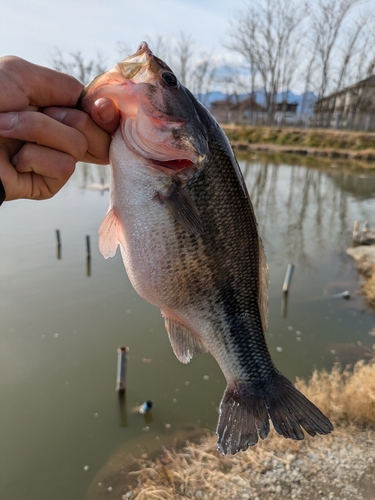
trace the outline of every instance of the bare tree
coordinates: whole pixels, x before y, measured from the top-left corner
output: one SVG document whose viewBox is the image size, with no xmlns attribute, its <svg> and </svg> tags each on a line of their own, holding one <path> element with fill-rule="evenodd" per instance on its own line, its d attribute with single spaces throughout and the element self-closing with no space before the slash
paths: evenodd
<svg viewBox="0 0 375 500">
<path fill-rule="evenodd" d="M 166 62 L 170 61 L 171 55 L 171 39 L 169 36 L 168 38 L 163 35 L 158 34 L 151 37 L 145 37 L 144 39 L 147 43 L 154 54 L 158 57 Z M 135 53 L 137 49 L 137 46 L 132 46 L 126 42 L 121 41 L 117 43 L 117 48 L 121 58 L 125 58 Z"/>
<path fill-rule="evenodd" d="M 302 45 L 298 41 L 306 11 L 302 3 L 291 0 L 256 0 L 249 3 L 237 16 L 232 22 L 229 34 L 232 42 L 227 46 L 244 57 L 251 75 L 250 93 L 253 95 L 258 76 L 263 86 L 266 98 L 266 106 L 269 113 L 273 111 L 276 96 L 280 90 L 288 90 L 288 86 L 292 83 L 297 67 L 297 63 Z"/>
<path fill-rule="evenodd" d="M 357 47 L 361 39 L 360 37 L 366 26 L 370 18 L 364 15 L 355 20 L 353 24 L 346 31 L 341 48 L 342 53 L 341 64 L 338 72 L 338 76 L 335 90 L 336 92 L 342 89 L 346 82 L 348 84 L 347 78 L 351 63 L 357 52 Z"/>
<path fill-rule="evenodd" d="M 201 102 L 206 105 L 208 102 L 208 97 L 216 78 L 216 64 L 213 58 L 213 53 L 209 54 L 202 54 L 202 58 L 195 66 L 192 71 L 191 78 L 191 85 L 190 89 Z"/>
<path fill-rule="evenodd" d="M 375 52 L 368 49 L 375 46 L 375 15 L 368 15 L 367 28 L 362 35 L 354 62 L 350 68 L 351 73 L 349 75 L 351 82 L 356 82 L 367 78 L 374 74 L 375 66 Z"/>
<path fill-rule="evenodd" d="M 191 36 L 181 31 L 174 41 L 171 61 L 172 59 L 173 69 L 180 81 L 184 86 L 189 86 L 190 82 L 189 82 L 193 66 L 193 56 L 194 54 L 193 47 L 195 43 Z"/>
<path fill-rule="evenodd" d="M 69 53 L 68 57 L 62 53 L 60 49 L 56 48 L 52 58 L 52 65 L 54 69 L 70 74 L 86 85 L 97 75 L 104 72 L 108 69 L 104 56 L 98 51 L 96 59 L 91 59 L 86 61 L 80 51 Z"/>
<path fill-rule="evenodd" d="M 310 18 L 311 22 L 310 29 L 311 38 L 316 51 L 317 57 L 319 64 L 318 96 L 321 97 L 326 94 L 332 75 L 332 61 L 335 45 L 339 38 L 344 22 L 355 5 L 363 2 L 363 0 L 318 0 L 316 4 L 310 10 Z M 346 56 L 352 51 L 349 43 L 349 51 Z"/>
</svg>

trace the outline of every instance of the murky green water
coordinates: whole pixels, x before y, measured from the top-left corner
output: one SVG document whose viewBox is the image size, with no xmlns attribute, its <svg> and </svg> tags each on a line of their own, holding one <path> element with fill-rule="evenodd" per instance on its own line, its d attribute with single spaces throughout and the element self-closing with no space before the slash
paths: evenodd
<svg viewBox="0 0 375 500">
<path fill-rule="evenodd" d="M 218 406 L 225 384 L 223 377 L 211 355 L 196 356 L 187 367 L 176 360 L 169 344 L 159 311 L 138 297 L 129 283 L 119 254 L 106 262 L 97 251 L 97 231 L 108 207 L 108 194 L 86 189 L 90 183 L 107 182 L 108 172 L 104 167 L 80 165 L 68 185 L 52 200 L 41 202 L 21 201 L 3 204 L 0 214 L 0 497 L 9 500 L 29 499 L 82 500 L 90 486 L 95 487 L 98 473 L 117 452 L 138 454 L 141 449 L 151 451 L 188 427 L 215 428 Z M 368 333 L 375 325 L 375 316 L 358 293 L 358 278 L 354 263 L 345 253 L 350 241 L 354 219 L 375 221 L 375 174 L 369 172 L 353 174 L 331 165 L 314 162 L 314 167 L 307 168 L 299 158 L 293 166 L 267 157 L 253 158 L 241 163 L 256 212 L 270 267 L 270 310 L 268 342 L 275 363 L 289 377 L 309 377 L 314 367 L 330 367 L 337 357 L 345 362 L 365 354 L 364 346 L 371 347 L 375 339 Z M 117 347 L 124 344 L 130 347 L 126 405 L 120 405 L 115 389 Z M 288 262 L 295 265 L 285 318 L 281 315 L 282 301 L 281 290 Z M 156 404 L 149 419 L 139 415 L 133 408 L 149 398 Z M 87 276 L 85 235 L 91 235 L 91 274 Z M 55 231 L 61 230 L 61 259 L 57 258 Z M 333 296 L 349 289 L 353 297 L 347 301 Z M 357 347 L 349 350 L 344 344 L 350 343 Z"/>
</svg>

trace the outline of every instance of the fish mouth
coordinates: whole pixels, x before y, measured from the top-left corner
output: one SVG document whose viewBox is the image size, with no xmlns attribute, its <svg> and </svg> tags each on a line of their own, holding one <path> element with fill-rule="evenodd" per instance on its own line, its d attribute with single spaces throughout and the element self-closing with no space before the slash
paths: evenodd
<svg viewBox="0 0 375 500">
<path fill-rule="evenodd" d="M 165 168 L 167 171 L 178 172 L 192 168 L 195 164 L 194 162 L 188 159 L 175 159 L 163 161 L 151 159 L 151 164 L 157 168 L 164 170 Z"/>
<path fill-rule="evenodd" d="M 111 70 L 98 76 L 83 90 L 79 102 L 80 108 L 89 113 L 96 100 L 102 97 L 111 99 L 120 112 L 121 120 L 119 125 L 122 137 L 127 147 L 132 151 L 145 159 L 150 165 L 170 173 L 180 172 L 202 163 L 208 152 L 207 138 L 196 110 L 192 104 L 188 91 L 180 84 L 169 67 L 153 54 L 146 42 L 142 42 L 135 53 L 116 64 Z"/>
</svg>

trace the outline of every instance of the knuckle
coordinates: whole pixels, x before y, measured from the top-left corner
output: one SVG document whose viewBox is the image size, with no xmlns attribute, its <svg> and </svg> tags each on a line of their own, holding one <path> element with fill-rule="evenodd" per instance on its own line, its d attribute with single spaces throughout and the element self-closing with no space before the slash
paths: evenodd
<svg viewBox="0 0 375 500">
<path fill-rule="evenodd" d="M 20 67 L 24 65 L 25 61 L 21 58 L 17 56 L 9 55 L 11 56 L 4 56 L 0 58 L 0 63 L 2 70 L 6 73 L 11 73 L 15 71 Z"/>
<path fill-rule="evenodd" d="M 77 141 L 75 145 L 75 152 L 74 157 L 75 157 L 77 161 L 79 161 L 83 159 L 88 149 L 88 141 L 86 137 L 82 134 L 79 134 L 79 137 L 77 134 Z"/>
<path fill-rule="evenodd" d="M 21 147 L 17 154 L 17 165 L 28 165 L 32 164 L 33 160 L 33 156 L 34 150 L 33 144 L 27 143 Z"/>
<path fill-rule="evenodd" d="M 76 162 L 74 158 L 68 154 L 64 154 L 64 159 L 61 163 L 61 171 L 62 177 L 65 181 L 66 180 L 72 175 L 75 169 Z"/>
</svg>

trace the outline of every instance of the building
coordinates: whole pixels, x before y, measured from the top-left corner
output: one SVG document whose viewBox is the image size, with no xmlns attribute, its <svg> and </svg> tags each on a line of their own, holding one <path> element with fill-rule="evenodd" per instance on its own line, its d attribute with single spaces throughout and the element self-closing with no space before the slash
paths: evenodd
<svg viewBox="0 0 375 500">
<path fill-rule="evenodd" d="M 375 130 L 375 75 L 372 76 L 349 87 L 343 89 L 330 95 L 317 100 L 314 109 L 314 124 L 317 126 L 339 128 L 346 128 L 362 130 Z"/>
<path fill-rule="evenodd" d="M 226 99 L 218 101 L 212 102 L 210 109 L 212 114 L 219 123 L 225 124 L 232 123 L 239 124 L 258 125 L 267 123 L 267 113 L 266 109 L 255 101 L 253 97 L 251 97 L 239 100 L 237 96 L 228 96 Z"/>
</svg>

